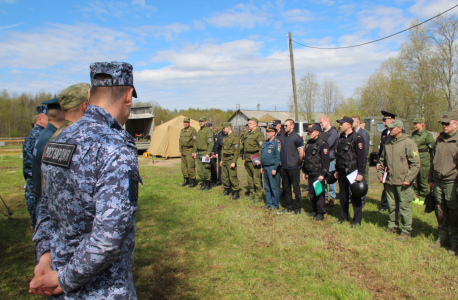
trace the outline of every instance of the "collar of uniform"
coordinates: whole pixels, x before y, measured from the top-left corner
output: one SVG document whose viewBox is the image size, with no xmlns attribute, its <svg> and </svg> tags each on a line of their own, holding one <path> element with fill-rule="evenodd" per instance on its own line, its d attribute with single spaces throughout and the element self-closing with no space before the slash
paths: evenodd
<svg viewBox="0 0 458 300">
<path fill-rule="evenodd" d="M 135 143 L 135 140 L 123 127 L 112 115 L 102 108 L 98 106 L 94 105 L 89 105 L 87 109 L 86 114 L 93 118 L 104 122 L 108 127 L 112 129 L 116 132 L 124 139 L 128 142 L 132 142 Z"/>
<path fill-rule="evenodd" d="M 46 129 L 48 129 L 54 132 L 58 129 L 54 126 L 54 125 L 49 122 L 48 123 L 46 127 Z"/>
</svg>

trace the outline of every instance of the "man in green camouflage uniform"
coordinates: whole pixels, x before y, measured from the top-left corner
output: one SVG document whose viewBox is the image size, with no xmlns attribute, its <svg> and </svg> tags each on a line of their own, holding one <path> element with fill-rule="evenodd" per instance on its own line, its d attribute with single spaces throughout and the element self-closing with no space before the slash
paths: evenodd
<svg viewBox="0 0 458 300">
<path fill-rule="evenodd" d="M 225 134 L 223 139 L 222 156 L 222 161 L 219 163 L 222 168 L 222 181 L 224 188 L 223 196 L 229 195 L 229 190 L 231 187 L 233 191 L 233 195 L 232 199 L 235 200 L 239 199 L 239 182 L 237 176 L 237 161 L 240 150 L 240 137 L 232 132 L 232 126 L 230 122 L 223 122 L 223 130 Z"/>
<path fill-rule="evenodd" d="M 261 165 L 261 161 L 260 161 L 262 145 L 265 140 L 264 134 L 258 129 L 258 118 L 251 118 L 248 122 L 248 132 L 245 133 L 244 138 L 244 148 L 243 163 L 246 169 L 247 173 L 247 179 L 249 187 L 248 193 L 249 197 L 247 199 L 253 199 L 254 202 L 258 202 L 261 201 L 262 195 L 261 173 L 260 171 Z M 256 165 L 253 164 L 251 156 L 258 154 L 259 156 L 256 160 Z"/>
<path fill-rule="evenodd" d="M 431 157 L 431 165 L 428 178 L 429 185 L 429 189 L 434 189 L 434 194 L 436 201 L 436 216 L 438 223 L 438 238 L 435 243 L 429 245 L 434 248 L 444 247 L 450 245 L 449 254 L 456 255 L 458 248 L 458 201 L 457 197 L 458 179 L 457 157 L 458 155 L 458 136 L 457 132 L 458 128 L 458 113 L 454 112 L 446 112 L 440 121 L 442 125 L 443 131 L 437 138 Z"/>
<path fill-rule="evenodd" d="M 184 127 L 181 131 L 179 141 L 179 148 L 181 159 L 181 168 L 184 179 L 184 182 L 179 186 L 185 186 L 189 184 L 189 187 L 192 188 L 196 186 L 195 179 L 196 172 L 195 167 L 195 160 L 192 154 L 196 155 L 196 144 L 197 132 L 195 128 L 190 126 L 190 118 L 184 118 L 183 123 Z"/>
<path fill-rule="evenodd" d="M 413 124 L 416 130 L 412 132 L 411 136 L 412 140 L 416 143 L 418 148 L 421 162 L 421 167 L 416 179 L 414 186 L 416 197 L 413 202 L 415 204 L 423 205 L 426 196 L 428 192 L 428 177 L 430 165 L 430 152 L 434 146 L 435 141 L 431 133 L 424 129 L 424 123 L 422 118 L 418 118 L 413 120 Z"/>
<path fill-rule="evenodd" d="M 207 126 L 207 119 L 204 117 L 200 117 L 199 122 L 200 129 L 197 133 L 196 144 L 197 151 L 196 155 L 197 163 L 197 172 L 202 182 L 200 190 L 209 190 L 211 187 L 211 163 L 210 157 L 213 147 L 214 143 L 213 134 L 212 130 Z M 202 162 L 202 157 L 205 157 L 206 162 Z"/>
</svg>

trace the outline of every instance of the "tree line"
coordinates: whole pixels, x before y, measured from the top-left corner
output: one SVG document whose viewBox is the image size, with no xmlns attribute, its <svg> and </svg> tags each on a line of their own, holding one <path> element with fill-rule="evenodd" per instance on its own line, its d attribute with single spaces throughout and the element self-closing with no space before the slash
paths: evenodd
<svg viewBox="0 0 458 300">
<path fill-rule="evenodd" d="M 453 15 L 439 17 L 430 22 L 414 28 L 408 32 L 406 41 L 399 48 L 398 55 L 383 62 L 378 69 L 371 74 L 355 92 L 352 97 L 345 99 L 336 83 L 330 79 L 324 79 L 324 83 L 320 84 L 314 71 L 309 71 L 301 77 L 297 87 L 297 99 L 300 118 L 311 119 L 314 111 L 320 106 L 323 113 L 337 117 L 357 115 L 361 117 L 372 116 L 379 116 L 382 109 L 395 113 L 400 117 L 408 119 L 419 118 L 424 118 L 427 129 L 433 131 L 442 131 L 438 121 L 444 112 L 456 110 L 458 105 L 458 87 L 457 83 L 458 61 L 458 49 L 456 41 L 458 34 L 458 17 Z M 288 104 L 292 112 L 293 106 L 293 100 L 289 99 Z M 421 23 L 416 18 L 411 25 Z"/>
</svg>

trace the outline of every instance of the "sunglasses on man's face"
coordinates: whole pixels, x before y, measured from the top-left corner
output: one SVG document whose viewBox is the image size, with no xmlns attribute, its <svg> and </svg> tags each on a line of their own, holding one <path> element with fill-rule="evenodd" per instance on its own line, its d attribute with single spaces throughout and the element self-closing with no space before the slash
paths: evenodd
<svg viewBox="0 0 458 300">
<path fill-rule="evenodd" d="M 447 122 L 441 122 L 442 127 L 443 126 L 446 125 L 444 126 L 449 126 L 450 124 L 450 122 L 446 123 Z"/>
</svg>

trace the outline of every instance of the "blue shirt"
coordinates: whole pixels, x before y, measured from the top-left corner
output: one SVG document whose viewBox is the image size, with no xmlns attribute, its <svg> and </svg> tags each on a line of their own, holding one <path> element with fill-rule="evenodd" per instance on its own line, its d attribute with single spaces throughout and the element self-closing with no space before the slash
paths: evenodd
<svg viewBox="0 0 458 300">
<path fill-rule="evenodd" d="M 281 144 L 280 140 L 279 140 L 275 138 L 271 141 L 267 140 L 263 143 L 261 151 L 261 168 L 263 168 L 267 166 L 273 166 L 274 169 L 277 169 L 280 163 L 280 158 Z"/>
<path fill-rule="evenodd" d="M 43 152 L 49 140 L 54 133 L 57 129 L 52 123 L 48 123 L 47 127 L 42 131 L 32 151 L 33 156 L 32 165 L 32 179 L 36 195 L 42 195 L 41 186 L 41 181 L 42 177 L 41 166 Z"/>
<path fill-rule="evenodd" d="M 54 142 L 77 145 L 68 168 L 56 166 L 44 162 L 42 166 L 44 181 L 44 193 L 42 198 L 34 240 L 37 257 L 41 257 L 44 252 L 50 250 L 52 258 L 52 269 L 58 271 L 58 283 L 65 293 L 53 298 L 60 299 L 137 299 L 133 281 L 132 271 L 135 243 L 135 217 L 138 199 L 138 184 L 141 180 L 139 173 L 135 141 L 115 118 L 98 106 L 90 105 L 82 118 L 65 129 L 55 138 Z M 50 146 L 49 145 L 44 156 L 47 157 Z"/>
<path fill-rule="evenodd" d="M 294 167 L 288 167 L 287 161 L 288 153 L 288 147 L 287 147 L 289 140 L 290 135 L 285 135 L 284 138 L 284 143 L 285 147 L 283 147 L 282 166 L 282 168 L 287 169 L 301 169 L 301 165 Z M 303 148 L 304 148 L 304 145 L 303 140 L 299 135 L 294 142 L 296 147 L 296 149 Z"/>
</svg>

